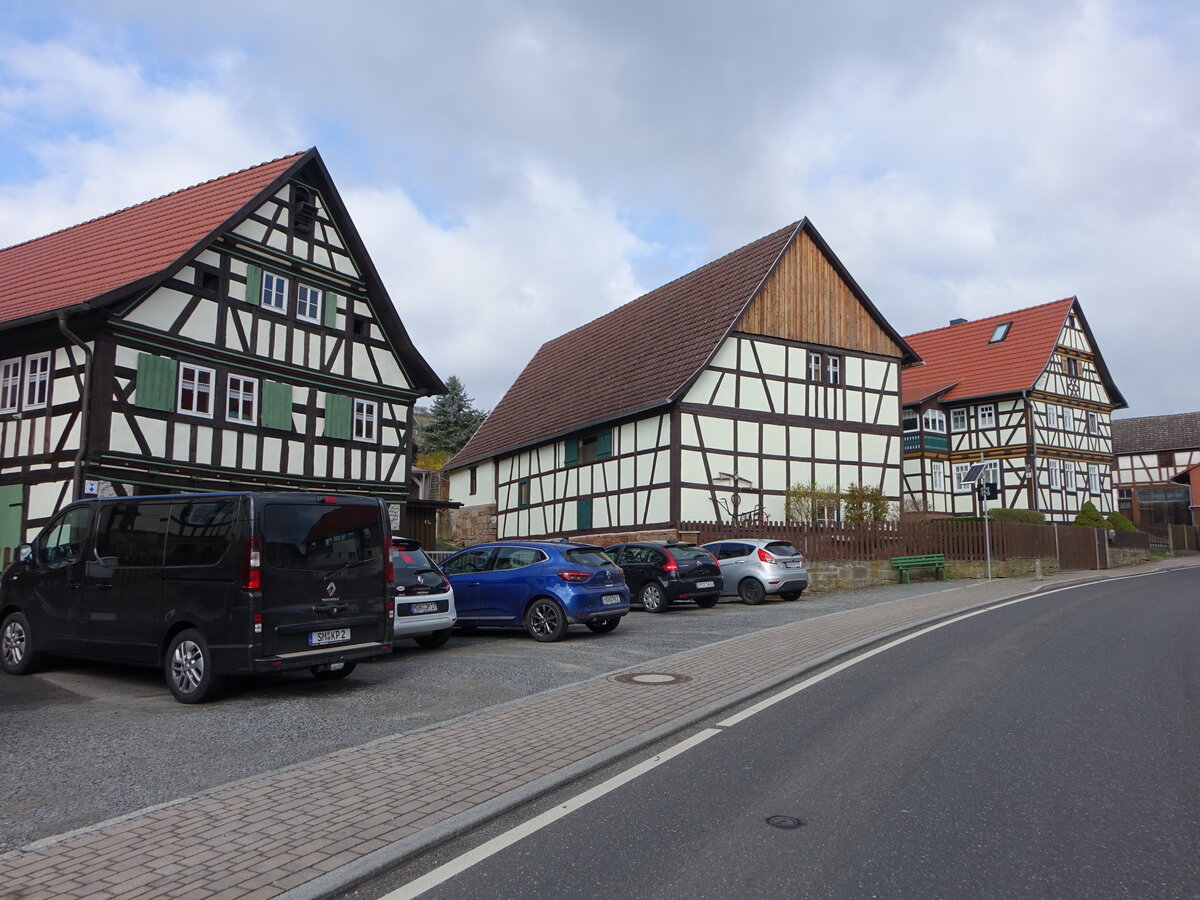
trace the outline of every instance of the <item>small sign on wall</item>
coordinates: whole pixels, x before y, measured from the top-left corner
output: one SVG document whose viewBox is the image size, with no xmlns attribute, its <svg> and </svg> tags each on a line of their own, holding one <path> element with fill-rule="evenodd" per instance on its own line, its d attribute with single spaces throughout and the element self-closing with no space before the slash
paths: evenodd
<svg viewBox="0 0 1200 900">
<path fill-rule="evenodd" d="M 83 484 L 83 493 L 87 495 L 96 495 L 98 492 L 98 482 L 95 480 L 85 480 Z"/>
</svg>

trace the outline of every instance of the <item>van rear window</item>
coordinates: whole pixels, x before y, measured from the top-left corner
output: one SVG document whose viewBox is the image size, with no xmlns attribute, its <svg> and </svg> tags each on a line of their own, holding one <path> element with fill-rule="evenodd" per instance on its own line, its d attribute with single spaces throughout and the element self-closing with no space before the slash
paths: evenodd
<svg viewBox="0 0 1200 900">
<path fill-rule="evenodd" d="M 264 509 L 263 544 L 263 561 L 265 566 L 280 569 L 333 571 L 354 566 L 362 566 L 357 574 L 371 574 L 382 569 L 384 537 L 379 509 L 374 506 L 352 505 L 327 505 L 267 504 Z"/>
</svg>

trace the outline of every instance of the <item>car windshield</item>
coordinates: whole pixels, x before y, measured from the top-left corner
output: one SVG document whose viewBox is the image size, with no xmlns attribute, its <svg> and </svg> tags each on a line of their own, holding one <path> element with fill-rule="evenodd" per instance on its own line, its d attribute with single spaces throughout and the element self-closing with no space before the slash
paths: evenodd
<svg viewBox="0 0 1200 900">
<path fill-rule="evenodd" d="M 711 562 L 712 558 L 711 554 L 707 550 L 697 547 L 671 547 L 667 548 L 676 561 L 692 561 Z"/>
<path fill-rule="evenodd" d="M 564 558 L 574 564 L 597 567 L 612 565 L 611 559 L 602 551 L 597 548 L 578 548 L 564 551 Z"/>
<path fill-rule="evenodd" d="M 781 541 L 779 542 L 772 542 L 766 545 L 765 550 L 770 553 L 778 557 L 784 557 L 800 555 L 798 550 L 790 543 Z"/>
</svg>

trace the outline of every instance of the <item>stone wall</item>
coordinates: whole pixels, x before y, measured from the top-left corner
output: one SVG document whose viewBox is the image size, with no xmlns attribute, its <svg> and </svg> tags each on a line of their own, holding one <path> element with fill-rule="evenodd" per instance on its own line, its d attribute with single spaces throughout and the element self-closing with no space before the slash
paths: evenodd
<svg viewBox="0 0 1200 900">
<path fill-rule="evenodd" d="M 888 560 L 868 561 L 810 561 L 808 565 L 810 577 L 809 591 L 815 593 L 837 590 L 846 590 L 898 583 L 900 576 Z M 946 565 L 946 579 L 983 579 L 987 577 L 986 561 L 948 561 Z M 1028 576 L 1034 574 L 1034 559 L 1012 559 L 992 562 L 992 578 Z M 910 571 L 910 578 L 913 583 L 922 581 L 935 582 L 939 577 L 934 569 Z M 1059 572 L 1057 560 L 1045 557 L 1041 562 L 1043 575 Z"/>
<path fill-rule="evenodd" d="M 497 539 L 497 506 L 495 503 L 463 508 L 448 511 L 450 523 L 450 541 L 459 546 L 464 547 L 495 540 Z"/>
<path fill-rule="evenodd" d="M 1150 555 L 1149 549 L 1135 548 L 1116 548 L 1110 546 L 1108 550 L 1110 568 L 1116 568 L 1135 565 L 1149 561 Z"/>
</svg>

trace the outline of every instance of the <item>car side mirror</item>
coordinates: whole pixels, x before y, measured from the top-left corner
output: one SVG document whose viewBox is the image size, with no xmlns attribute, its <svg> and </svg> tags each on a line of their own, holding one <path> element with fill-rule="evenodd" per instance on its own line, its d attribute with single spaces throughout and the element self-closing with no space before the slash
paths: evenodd
<svg viewBox="0 0 1200 900">
<path fill-rule="evenodd" d="M 32 564 L 34 556 L 32 545 L 28 543 L 20 543 L 16 549 L 16 561 L 23 564 Z"/>
</svg>

